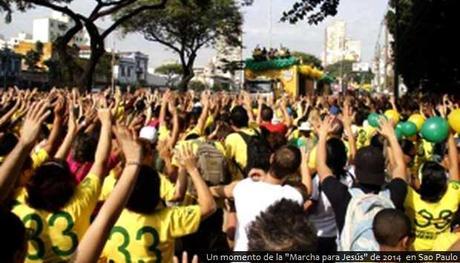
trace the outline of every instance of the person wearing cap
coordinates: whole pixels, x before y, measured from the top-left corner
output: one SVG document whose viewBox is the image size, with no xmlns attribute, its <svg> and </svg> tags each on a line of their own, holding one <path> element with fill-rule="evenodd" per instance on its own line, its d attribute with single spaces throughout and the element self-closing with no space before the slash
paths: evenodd
<svg viewBox="0 0 460 263">
<path fill-rule="evenodd" d="M 318 132 L 319 137 L 317 159 L 317 172 L 319 176 L 321 188 L 330 202 L 334 212 L 339 233 L 343 231 L 347 209 L 352 197 L 346 185 L 342 184 L 336 176 L 334 176 L 332 170 L 327 164 L 326 142 L 328 138 L 328 134 L 333 128 L 333 120 L 328 117 L 322 123 Z M 384 189 L 385 181 L 385 159 L 382 151 L 376 147 L 369 146 L 359 149 L 354 160 L 354 165 L 356 181 L 353 187 L 357 187 L 366 194 L 377 194 Z M 390 192 L 391 199 L 397 209 L 403 210 L 403 206 L 407 191 L 406 167 L 403 158 L 403 154 L 392 126 L 387 120 L 382 119 L 379 132 L 388 140 L 392 151 L 396 161 L 392 171 L 392 180 L 385 186 Z"/>
<path fill-rule="evenodd" d="M 418 174 L 421 184 L 418 192 L 409 186 L 407 195 L 404 205 L 406 212 L 412 220 L 413 226 L 415 229 L 416 237 L 413 248 L 417 251 L 427 251 L 432 250 L 438 237 L 450 232 L 450 227 L 460 204 L 460 189 L 458 165 L 458 152 L 452 133 L 447 140 L 448 147 L 449 165 L 447 169 L 440 163 L 433 161 L 428 161 L 423 163 L 419 170 Z"/>
</svg>

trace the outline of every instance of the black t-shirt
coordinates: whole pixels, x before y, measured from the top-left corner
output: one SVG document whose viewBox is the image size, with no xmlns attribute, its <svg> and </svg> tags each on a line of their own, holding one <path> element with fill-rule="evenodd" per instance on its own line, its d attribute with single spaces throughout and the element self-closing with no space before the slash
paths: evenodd
<svg viewBox="0 0 460 263">
<path fill-rule="evenodd" d="M 345 222 L 345 218 L 347 210 L 348 205 L 352 197 L 348 190 L 348 187 L 343 184 L 334 176 L 328 176 L 321 184 L 321 188 L 327 197 L 330 202 L 334 212 L 339 233 L 342 231 Z M 407 192 L 407 184 L 403 179 L 397 178 L 391 181 L 386 187 L 390 192 L 391 199 L 393 203 L 397 209 L 404 210 L 404 202 Z M 359 187 L 364 193 L 369 193 L 373 192 L 378 195 L 378 192 L 368 188 L 361 186 Z"/>
</svg>

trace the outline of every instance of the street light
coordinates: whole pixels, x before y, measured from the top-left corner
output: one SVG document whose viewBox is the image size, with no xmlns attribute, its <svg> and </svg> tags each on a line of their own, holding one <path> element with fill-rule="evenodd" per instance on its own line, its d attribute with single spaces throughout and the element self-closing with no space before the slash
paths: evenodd
<svg viewBox="0 0 460 263">
<path fill-rule="evenodd" d="M 398 63 L 399 49 L 400 29 L 399 25 L 400 17 L 400 8 L 399 6 L 400 2 L 399 0 L 395 0 L 395 37 L 394 42 L 395 40 L 394 61 L 394 97 L 397 98 L 399 97 L 399 68 Z"/>
</svg>

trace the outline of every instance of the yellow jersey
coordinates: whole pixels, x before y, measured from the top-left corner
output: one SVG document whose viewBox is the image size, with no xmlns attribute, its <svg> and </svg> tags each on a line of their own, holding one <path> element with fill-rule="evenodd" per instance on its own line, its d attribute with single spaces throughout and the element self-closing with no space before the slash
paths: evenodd
<svg viewBox="0 0 460 263">
<path fill-rule="evenodd" d="M 183 207 L 164 208 L 156 211 L 152 214 L 146 215 L 135 213 L 128 210 L 124 209 L 118 220 L 112 229 L 108 240 L 105 246 L 102 257 L 109 262 L 114 262 L 118 263 L 125 262 L 161 262 L 168 263 L 173 262 L 174 248 L 174 239 L 186 235 L 196 232 L 199 226 L 201 218 L 201 214 L 199 206 L 187 206 Z"/>
<path fill-rule="evenodd" d="M 448 187 L 446 192 L 439 202 L 433 203 L 423 201 L 418 193 L 409 186 L 404 205 L 407 214 L 412 221 L 412 225 L 415 229 L 416 238 L 413 246 L 416 251 L 431 251 L 438 236 L 444 233 L 449 232 L 451 223 L 460 203 L 460 183 L 452 181 L 448 183 Z"/>
<path fill-rule="evenodd" d="M 225 142 L 226 156 L 230 159 L 232 159 L 242 168 L 246 167 L 247 163 L 247 147 L 246 143 L 239 133 L 232 133 L 226 137 Z M 239 130 L 242 132 L 251 136 L 257 135 L 256 134 L 255 130 L 251 128 L 246 128 Z"/>
<path fill-rule="evenodd" d="M 445 232 L 447 233 L 440 234 L 437 238 L 432 249 L 432 251 L 449 251 L 449 250 L 454 244 L 456 242 L 460 239 L 460 233 L 459 233 Z"/>
<path fill-rule="evenodd" d="M 162 174 L 159 174 L 160 182 L 160 198 L 166 201 L 169 201 L 173 199 L 175 194 L 176 189 L 174 184 Z M 114 188 L 118 180 L 115 176 L 115 174 L 112 170 L 109 174 L 104 180 L 99 198 L 99 201 L 103 201 L 107 200 L 107 199 Z"/>
<path fill-rule="evenodd" d="M 41 166 L 41 165 L 49 159 L 49 154 L 43 149 L 39 149 L 39 150 L 32 153 L 31 155 L 32 163 L 32 167 L 34 170 Z"/>
<path fill-rule="evenodd" d="M 69 259 L 76 249 L 79 241 L 83 236 L 90 224 L 90 217 L 97 203 L 101 185 L 99 177 L 95 175 L 89 174 L 77 187 L 73 196 L 61 211 L 54 213 L 49 212 L 32 208 L 25 203 L 20 203 L 24 198 L 18 199 L 16 204 L 12 210 L 22 221 L 26 228 L 31 231 L 28 237 L 28 247 L 27 251 L 26 262 L 56 262 L 65 261 Z"/>
</svg>

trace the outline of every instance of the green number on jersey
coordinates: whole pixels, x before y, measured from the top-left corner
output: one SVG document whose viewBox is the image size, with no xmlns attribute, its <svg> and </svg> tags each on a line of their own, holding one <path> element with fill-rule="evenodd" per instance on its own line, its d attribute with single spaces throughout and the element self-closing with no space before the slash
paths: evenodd
<svg viewBox="0 0 460 263">
<path fill-rule="evenodd" d="M 53 246 L 52 249 L 55 254 L 59 256 L 70 256 L 74 252 L 78 245 L 78 237 L 72 230 L 74 226 L 74 222 L 70 214 L 66 212 L 63 211 L 52 214 L 48 221 L 48 225 L 51 227 L 55 225 L 55 223 L 58 218 L 62 218 L 66 220 L 67 227 L 61 232 L 63 236 L 66 236 L 70 238 L 72 243 L 70 249 L 66 250 L 61 250 L 58 246 Z M 28 253 L 27 258 L 30 260 L 34 260 L 43 259 L 45 252 L 45 244 L 40 237 L 43 230 L 43 222 L 38 214 L 33 213 L 25 216 L 22 221 L 26 226 L 27 221 L 35 221 L 36 227 L 28 239 L 36 244 L 35 249 L 37 250 L 36 254 L 32 255 Z"/>
<path fill-rule="evenodd" d="M 157 263 L 161 263 L 162 261 L 161 252 L 162 251 L 157 248 L 159 244 L 159 237 L 158 232 L 154 228 L 146 226 L 138 230 L 136 237 L 136 240 L 141 240 L 143 234 L 150 234 L 152 237 L 152 243 L 148 248 L 149 251 L 154 253 L 156 257 L 156 261 Z"/>
<path fill-rule="evenodd" d="M 36 254 L 29 254 L 29 249 L 27 255 L 27 259 L 32 260 L 36 260 L 43 259 L 43 258 L 45 254 L 45 246 L 44 242 L 40 239 L 40 235 L 43 229 L 43 223 L 39 215 L 35 214 L 29 214 L 24 217 L 22 221 L 23 221 L 24 225 L 26 225 L 28 221 L 32 221 L 35 222 L 36 227 L 29 237 L 29 241 L 35 242 L 35 246 L 33 246 L 36 250 Z"/>
<path fill-rule="evenodd" d="M 55 223 L 57 219 L 62 218 L 66 220 L 67 226 L 62 232 L 62 235 L 70 238 L 71 242 L 71 247 L 67 250 L 62 250 L 57 246 L 52 246 L 52 249 L 56 255 L 61 256 L 68 256 L 72 254 L 74 252 L 78 245 L 78 237 L 75 233 L 70 230 L 72 230 L 74 226 L 74 222 L 70 214 L 66 212 L 62 211 L 56 213 L 51 216 L 48 222 L 50 226 L 54 226 Z"/>
<path fill-rule="evenodd" d="M 123 237 L 123 243 L 118 247 L 118 251 L 122 254 L 123 254 L 125 258 L 125 262 L 131 262 L 131 257 L 129 251 L 127 250 L 130 240 L 128 232 L 125 228 L 117 226 L 116 226 L 114 227 L 113 227 L 110 234 L 110 238 L 111 238 L 113 234 L 118 233 Z"/>
<path fill-rule="evenodd" d="M 158 233 L 154 228 L 146 226 L 138 230 L 136 234 L 136 240 L 141 240 L 143 235 L 151 234 L 152 238 L 152 244 L 148 247 L 148 251 L 149 251 L 155 254 L 156 260 L 155 262 L 159 263 L 162 262 L 161 251 L 157 248 L 160 241 Z M 125 228 L 119 226 L 115 226 L 111 231 L 110 238 L 111 238 L 113 234 L 118 233 L 123 237 L 123 243 L 118 247 L 118 251 L 125 257 L 125 262 L 131 262 L 131 256 L 127 248 L 128 248 L 130 242 L 130 238 L 128 232 Z M 138 263 L 144 263 L 141 259 Z"/>
</svg>

